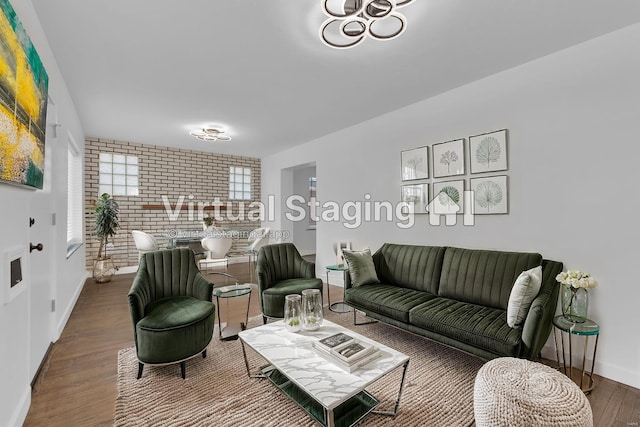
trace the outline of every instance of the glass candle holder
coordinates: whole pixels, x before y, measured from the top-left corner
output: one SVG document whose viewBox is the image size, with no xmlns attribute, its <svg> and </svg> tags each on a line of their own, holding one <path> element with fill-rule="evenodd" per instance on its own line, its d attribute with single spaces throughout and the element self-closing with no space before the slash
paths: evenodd
<svg viewBox="0 0 640 427">
<path fill-rule="evenodd" d="M 298 332 L 301 328 L 301 296 L 297 294 L 293 294 L 285 296 L 284 314 L 284 318 L 285 328 L 289 331 L 294 332 Z"/>
<path fill-rule="evenodd" d="M 322 300 L 322 295 L 319 289 L 309 289 L 302 291 L 302 305 L 303 309 L 302 318 L 302 323 L 303 329 L 311 331 L 316 330 L 320 327 L 323 321 Z"/>
</svg>

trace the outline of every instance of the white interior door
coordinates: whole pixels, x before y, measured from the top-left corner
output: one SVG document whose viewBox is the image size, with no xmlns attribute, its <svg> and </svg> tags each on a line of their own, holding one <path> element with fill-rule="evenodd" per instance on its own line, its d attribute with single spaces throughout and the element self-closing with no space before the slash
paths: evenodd
<svg viewBox="0 0 640 427">
<path fill-rule="evenodd" d="M 55 128 L 49 124 L 52 119 L 55 124 L 55 104 L 50 100 L 47 118 L 47 134 L 45 146 L 45 169 L 43 189 L 34 191 L 30 196 L 29 207 L 30 220 L 28 249 L 31 245 L 38 247 L 28 253 L 30 282 L 28 287 L 29 297 L 29 378 L 33 380 L 52 340 L 54 319 L 52 309 L 52 300 L 55 294 L 55 275 L 53 259 L 54 247 L 54 233 L 53 214 L 54 210 L 53 183 L 53 145 L 55 141 Z"/>
<path fill-rule="evenodd" d="M 29 260 L 29 270 L 30 282 L 29 286 L 30 336 L 30 378 L 33 379 L 46 353 L 48 347 L 52 340 L 52 312 L 51 308 L 52 292 L 55 277 L 52 267 L 53 234 L 51 202 L 51 198 L 44 194 L 36 192 L 33 196 L 30 205 L 30 216 L 34 221 L 29 230 L 30 245 L 35 245 L 42 248 L 41 250 L 35 249 L 28 254 Z"/>
</svg>

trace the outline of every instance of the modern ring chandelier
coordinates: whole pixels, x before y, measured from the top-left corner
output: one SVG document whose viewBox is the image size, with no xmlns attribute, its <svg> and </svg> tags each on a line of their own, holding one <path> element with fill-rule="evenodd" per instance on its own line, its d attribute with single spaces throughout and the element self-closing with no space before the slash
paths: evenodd
<svg viewBox="0 0 640 427">
<path fill-rule="evenodd" d="M 391 40 L 402 34 L 406 28 L 407 23 L 405 16 L 401 14 L 397 10 L 409 4 L 415 0 L 320 0 L 323 11 L 329 18 L 321 25 L 319 33 L 322 42 L 333 48 L 342 49 L 350 48 L 359 44 L 368 37 L 378 40 Z"/>
<path fill-rule="evenodd" d="M 200 140 L 205 141 L 228 141 L 232 138 L 224 134 L 225 130 L 218 128 L 204 128 L 201 130 L 197 130 L 190 132 L 190 136 L 191 135 Z"/>
</svg>

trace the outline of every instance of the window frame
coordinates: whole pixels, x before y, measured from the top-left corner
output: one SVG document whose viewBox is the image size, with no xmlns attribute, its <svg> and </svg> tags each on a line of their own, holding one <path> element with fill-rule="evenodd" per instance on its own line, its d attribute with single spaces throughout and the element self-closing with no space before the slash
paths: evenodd
<svg viewBox="0 0 640 427">
<path fill-rule="evenodd" d="M 122 196 L 135 197 L 140 196 L 140 164 L 138 156 L 113 152 L 100 152 L 98 160 L 98 197 L 105 192 L 113 196 Z"/>
<path fill-rule="evenodd" d="M 228 196 L 229 200 L 252 200 L 253 185 L 252 184 L 252 174 L 253 172 L 251 167 L 239 166 L 229 166 L 229 181 Z"/>
<path fill-rule="evenodd" d="M 68 132 L 67 139 L 67 238 L 67 258 L 79 247 L 84 243 L 84 217 L 83 213 L 84 195 L 84 190 L 83 186 L 84 182 L 83 159 L 79 148 L 72 135 Z"/>
</svg>

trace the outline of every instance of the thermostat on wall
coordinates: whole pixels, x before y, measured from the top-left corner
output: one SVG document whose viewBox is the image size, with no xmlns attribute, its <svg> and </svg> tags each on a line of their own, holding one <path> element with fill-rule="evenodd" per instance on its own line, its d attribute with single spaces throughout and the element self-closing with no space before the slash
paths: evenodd
<svg viewBox="0 0 640 427">
<path fill-rule="evenodd" d="M 18 285 L 22 282 L 22 263 L 20 257 L 10 261 L 10 287 L 12 288 Z"/>
<path fill-rule="evenodd" d="M 6 251 L 2 260 L 2 270 L 1 283 L 2 289 L 0 293 L 0 296 L 4 296 L 4 304 L 8 304 L 26 288 L 26 282 L 23 270 L 26 251 L 19 248 L 12 250 Z"/>
</svg>

